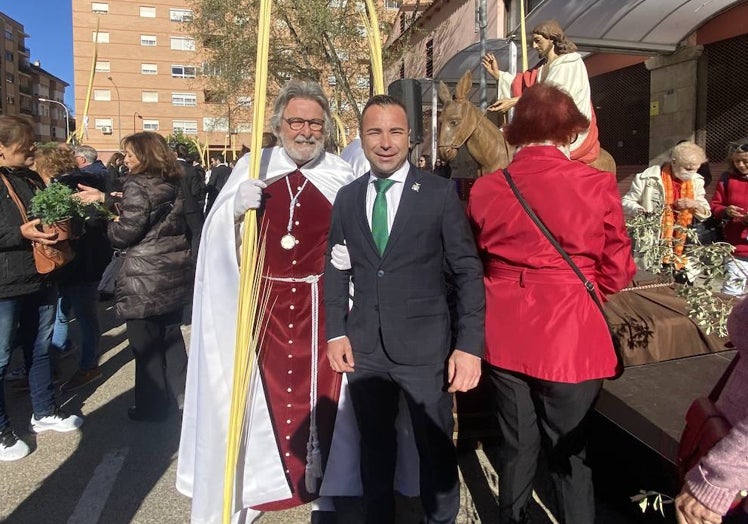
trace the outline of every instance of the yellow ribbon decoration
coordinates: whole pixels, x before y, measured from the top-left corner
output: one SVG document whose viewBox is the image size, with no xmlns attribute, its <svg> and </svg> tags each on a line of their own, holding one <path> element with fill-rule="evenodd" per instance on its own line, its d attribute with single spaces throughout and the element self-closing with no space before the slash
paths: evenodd
<svg viewBox="0 0 748 524">
<path fill-rule="evenodd" d="M 374 94 L 385 94 L 382 55 L 382 47 L 377 14 L 373 0 L 366 0 L 366 10 L 369 14 L 368 19 L 364 12 L 362 16 L 370 49 L 370 56 L 373 84 L 373 90 Z"/>
<path fill-rule="evenodd" d="M 527 44 L 526 31 L 525 8 L 525 0 L 520 0 L 520 17 L 521 35 L 522 57 L 522 70 L 523 72 L 528 70 Z"/>
<path fill-rule="evenodd" d="M 222 520 L 223 524 L 230 524 L 234 497 L 234 486 L 238 456 L 243 433 L 250 381 L 256 358 L 256 348 L 260 333 L 257 311 L 262 312 L 267 302 L 258 298 L 261 276 L 262 250 L 258 248 L 258 240 L 256 210 L 250 209 L 245 215 L 241 254 L 240 280 L 234 370 L 224 481 L 223 513 Z M 259 175 L 262 144 L 262 129 L 260 125 L 264 120 L 268 72 L 269 40 L 271 17 L 271 0 L 261 0 L 258 21 L 258 40 L 256 62 L 253 122 L 255 127 L 251 143 L 251 161 L 247 177 L 257 179 Z"/>
<path fill-rule="evenodd" d="M 82 125 L 76 129 L 77 142 L 82 143 L 83 135 L 87 128 L 88 127 L 86 123 L 91 97 L 92 93 L 98 52 L 98 39 L 100 19 L 97 16 L 97 21 L 96 26 L 93 52 L 88 84 L 87 89 L 82 120 Z"/>
</svg>

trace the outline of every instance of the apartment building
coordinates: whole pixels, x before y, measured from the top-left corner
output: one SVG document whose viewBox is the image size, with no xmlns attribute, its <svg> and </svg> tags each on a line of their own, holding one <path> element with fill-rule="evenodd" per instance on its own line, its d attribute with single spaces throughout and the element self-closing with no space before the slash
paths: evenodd
<svg viewBox="0 0 748 524">
<path fill-rule="evenodd" d="M 86 128 L 81 141 L 96 148 L 105 158 L 118 149 L 122 138 L 132 133 L 145 130 L 159 132 L 165 136 L 178 131 L 214 148 L 249 143 L 251 127 L 248 121 L 238 121 L 232 113 L 231 130 L 225 104 L 206 103 L 202 67 L 195 41 L 186 32 L 183 22 L 191 18 L 192 12 L 185 0 L 149 0 L 141 2 L 118 0 L 93 2 L 89 0 L 72 0 L 76 113 L 77 126 Z"/>
<path fill-rule="evenodd" d="M 36 138 L 38 142 L 59 141 L 66 141 L 68 126 L 67 120 L 68 114 L 63 102 L 67 83 L 41 68 L 39 62 L 29 63 L 30 50 L 25 46 L 26 33 L 22 24 L 0 12 L 0 30 L 2 34 L 2 55 L 0 55 L 0 114 L 25 116 L 33 121 L 36 134 Z M 51 102 L 41 102 L 40 98 L 51 100 Z"/>
</svg>

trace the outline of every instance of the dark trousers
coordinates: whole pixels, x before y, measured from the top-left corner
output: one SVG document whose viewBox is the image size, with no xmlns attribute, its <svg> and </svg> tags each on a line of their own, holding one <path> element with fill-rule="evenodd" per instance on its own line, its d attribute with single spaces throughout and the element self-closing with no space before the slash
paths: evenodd
<svg viewBox="0 0 748 524">
<path fill-rule="evenodd" d="M 395 503 L 393 486 L 397 454 L 395 425 L 400 392 L 404 393 L 409 409 L 420 460 L 420 491 L 427 524 L 453 523 L 459 510 L 459 486 L 456 453 L 452 440 L 454 422 L 452 414 L 452 395 L 446 392 L 444 386 L 444 364 L 417 366 L 399 365 L 389 360 L 381 346 L 371 355 L 355 354 L 355 372 L 347 374 L 351 397 L 361 435 L 361 471 L 367 524 L 386 524 L 395 522 Z"/>
<path fill-rule="evenodd" d="M 184 394 L 186 380 L 187 356 L 184 341 L 179 326 L 181 319 L 182 309 L 171 313 L 127 321 L 127 332 L 130 345 L 135 357 L 136 369 L 134 394 L 136 407 L 143 415 L 158 418 L 166 415 L 171 404 Z"/>
<path fill-rule="evenodd" d="M 601 388 L 602 380 L 592 380 L 574 384 L 555 382 L 538 379 L 486 365 L 487 376 L 494 391 L 495 408 L 502 439 L 498 448 L 499 502 L 500 524 L 527 522 L 527 508 L 541 455 L 550 475 L 551 493 L 547 494 L 538 489 L 542 501 L 549 506 L 561 524 L 594 524 L 595 510 L 591 471 L 585 462 L 586 435 L 584 422 Z"/>
</svg>

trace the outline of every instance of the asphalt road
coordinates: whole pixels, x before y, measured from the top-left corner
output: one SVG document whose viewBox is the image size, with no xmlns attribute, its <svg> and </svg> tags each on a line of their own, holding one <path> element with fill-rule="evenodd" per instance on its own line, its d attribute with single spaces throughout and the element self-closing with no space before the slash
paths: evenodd
<svg viewBox="0 0 748 524">
<path fill-rule="evenodd" d="M 6 404 L 15 430 L 32 448 L 31 455 L 19 461 L 0 464 L 0 522 L 15 524 L 57 523 L 86 524 L 152 523 L 165 524 L 189 522 L 190 500 L 177 492 L 174 486 L 179 433 L 179 420 L 176 416 L 163 423 L 132 423 L 126 416 L 127 407 L 132 403 L 132 387 L 134 380 L 134 364 L 127 342 L 124 325 L 115 321 L 111 312 L 111 303 L 102 302 L 103 354 L 100 361 L 103 379 L 73 394 L 58 396 L 65 410 L 83 415 L 86 421 L 80 431 L 63 434 L 49 432 L 37 436 L 28 431 L 31 410 L 28 392 L 19 390 L 13 382 L 6 383 Z M 460 524 L 497 521 L 496 493 L 497 478 L 485 453 L 470 449 L 459 451 L 462 482 Z M 598 500 L 598 521 L 607 524 L 623 524 L 645 522 L 626 500 L 639 481 L 615 488 L 617 473 L 602 470 L 601 479 L 614 479 L 612 488 L 607 488 L 609 500 Z M 310 507 L 301 507 L 291 510 L 266 514 L 260 520 L 261 524 L 308 523 Z M 398 524 L 416 524 L 420 519 L 420 507 L 418 499 L 398 499 Z M 63 359 L 55 359 L 58 377 L 66 378 L 76 370 L 78 353 Z M 356 522 L 358 514 L 358 500 L 347 500 L 345 515 L 339 522 Z M 553 523 L 538 503 L 533 503 L 533 524 Z M 22 363 L 22 357 L 17 350 L 10 369 Z M 600 453 L 599 468 L 605 468 L 606 451 Z M 623 445 L 628 449 L 635 449 L 635 443 Z"/>
</svg>

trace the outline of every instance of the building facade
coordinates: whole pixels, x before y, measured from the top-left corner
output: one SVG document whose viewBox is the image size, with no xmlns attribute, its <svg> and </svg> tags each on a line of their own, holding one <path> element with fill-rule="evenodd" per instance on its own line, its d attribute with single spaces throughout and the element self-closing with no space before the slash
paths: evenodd
<svg viewBox="0 0 748 524">
<path fill-rule="evenodd" d="M 37 141 L 42 142 L 56 141 L 65 142 L 69 126 L 68 111 L 64 104 L 65 90 L 68 84 L 42 68 L 39 62 L 29 63 L 30 51 L 25 45 L 27 36 L 21 23 L 0 12 L 0 27 L 3 42 L 0 60 L 0 114 L 26 116 L 34 125 Z M 51 100 L 53 102 L 42 102 L 40 98 Z"/>
<path fill-rule="evenodd" d="M 88 0 L 72 0 L 76 115 L 77 125 L 81 130 L 81 141 L 99 150 L 105 159 L 118 149 L 122 138 L 137 131 L 154 131 L 166 136 L 178 132 L 203 144 L 236 147 L 247 141 L 252 129 L 248 118 L 232 121 L 230 130 L 225 106 L 206 101 L 202 67 L 195 40 L 187 34 L 184 25 L 193 15 L 185 0 L 155 0 L 141 3 L 122 0 L 95 2 Z"/>
</svg>

